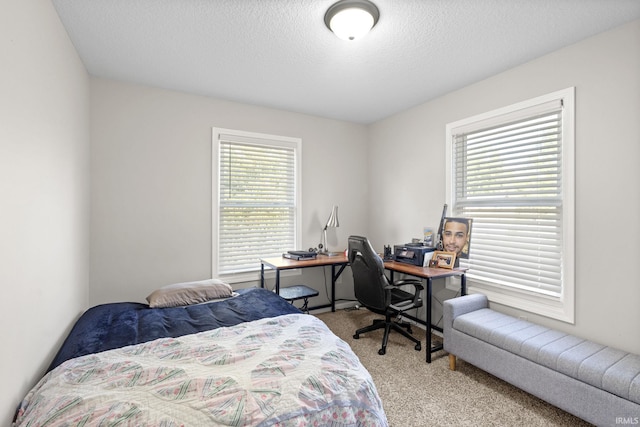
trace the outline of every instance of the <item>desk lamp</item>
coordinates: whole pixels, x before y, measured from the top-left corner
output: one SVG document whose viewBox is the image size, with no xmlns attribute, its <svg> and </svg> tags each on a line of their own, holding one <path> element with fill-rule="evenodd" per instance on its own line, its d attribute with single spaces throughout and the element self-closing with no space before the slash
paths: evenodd
<svg viewBox="0 0 640 427">
<path fill-rule="evenodd" d="M 328 256 L 336 256 L 341 254 L 341 252 L 329 252 L 327 242 L 327 227 L 339 227 L 338 212 L 338 206 L 334 205 L 331 213 L 323 230 L 322 237 L 322 241 L 320 244 L 320 250 L 318 254 Z"/>
</svg>

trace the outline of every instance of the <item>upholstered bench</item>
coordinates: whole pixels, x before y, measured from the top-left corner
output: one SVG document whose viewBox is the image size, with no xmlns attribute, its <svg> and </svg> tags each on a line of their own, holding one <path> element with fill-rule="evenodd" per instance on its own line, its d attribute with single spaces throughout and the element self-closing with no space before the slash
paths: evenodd
<svg viewBox="0 0 640 427">
<path fill-rule="evenodd" d="M 444 301 L 444 350 L 449 352 L 451 370 L 455 370 L 456 356 L 562 409 L 596 425 L 638 424 L 640 415 L 640 356 L 602 345 L 491 310 L 485 295 L 475 294 Z"/>
</svg>

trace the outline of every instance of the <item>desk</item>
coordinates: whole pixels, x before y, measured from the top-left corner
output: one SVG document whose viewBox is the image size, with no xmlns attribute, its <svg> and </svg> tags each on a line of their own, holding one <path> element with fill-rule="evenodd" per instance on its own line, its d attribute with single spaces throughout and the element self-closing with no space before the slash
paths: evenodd
<svg viewBox="0 0 640 427">
<path fill-rule="evenodd" d="M 432 325 L 431 321 L 432 309 L 432 280 L 442 278 L 457 276 L 461 277 L 461 295 L 466 295 L 466 269 L 451 269 L 420 267 L 396 261 L 385 261 L 384 266 L 390 273 L 390 281 L 394 280 L 393 276 L 395 272 L 409 275 L 426 280 L 426 294 L 424 298 L 426 305 L 426 320 L 424 321 L 408 314 L 402 316 L 426 326 L 426 348 L 431 350 L 426 350 L 426 362 L 431 364 L 431 353 L 441 350 L 443 345 L 432 347 L 431 331 L 434 329 L 442 332 L 442 328 Z M 309 308 L 309 310 L 328 307 L 335 312 L 335 282 L 348 264 L 347 256 L 341 255 L 331 257 L 318 255 L 317 259 L 307 260 L 293 260 L 282 257 L 277 257 L 265 259 L 261 259 L 261 287 L 265 288 L 265 266 L 275 270 L 276 274 L 275 289 L 278 294 L 280 289 L 280 271 L 293 269 L 326 266 L 331 266 L 331 300 L 329 304 Z"/>
<path fill-rule="evenodd" d="M 307 308 L 310 310 L 322 308 L 330 307 L 333 313 L 335 310 L 335 285 L 338 278 L 348 264 L 348 258 L 343 254 L 335 256 L 328 256 L 318 255 L 315 259 L 307 260 L 294 260 L 282 257 L 277 257 L 264 259 L 260 259 L 261 265 L 261 287 L 265 288 L 265 266 L 275 270 L 276 277 L 275 280 L 275 290 L 278 295 L 280 291 L 280 272 L 286 270 L 325 266 L 331 266 L 331 300 L 329 304 L 311 307 Z"/>
<path fill-rule="evenodd" d="M 432 325 L 431 321 L 432 313 L 432 280 L 434 279 L 459 276 L 461 280 L 461 295 L 466 295 L 466 269 L 459 268 L 451 269 L 421 267 L 394 261 L 384 261 L 385 269 L 390 270 L 390 281 L 394 281 L 394 272 L 402 273 L 416 277 L 426 279 L 426 294 L 424 298 L 426 305 L 426 322 L 408 314 L 401 315 L 426 326 L 426 362 L 431 364 L 431 354 L 442 349 L 442 345 L 432 347 L 431 331 L 434 329 L 442 332 L 442 328 Z"/>
</svg>

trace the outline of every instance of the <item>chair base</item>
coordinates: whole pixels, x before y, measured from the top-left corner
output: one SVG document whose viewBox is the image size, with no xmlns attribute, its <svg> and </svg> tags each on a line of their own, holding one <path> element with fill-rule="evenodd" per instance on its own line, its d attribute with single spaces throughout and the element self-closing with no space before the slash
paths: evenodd
<svg viewBox="0 0 640 427">
<path fill-rule="evenodd" d="M 398 323 L 392 320 L 391 319 L 391 314 L 386 314 L 384 319 L 375 319 L 371 325 L 358 329 L 353 336 L 354 339 L 359 339 L 360 334 L 384 328 L 384 333 L 382 346 L 378 353 L 380 355 L 385 355 L 388 341 L 389 333 L 392 329 L 398 332 L 416 344 L 414 348 L 417 352 L 421 350 L 421 341 L 411 335 L 412 332 L 410 323 Z"/>
</svg>

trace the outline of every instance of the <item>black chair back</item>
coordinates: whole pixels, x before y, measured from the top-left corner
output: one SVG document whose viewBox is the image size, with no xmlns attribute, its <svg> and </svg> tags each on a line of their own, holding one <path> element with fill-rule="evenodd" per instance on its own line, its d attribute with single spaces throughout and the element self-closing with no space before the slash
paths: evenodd
<svg viewBox="0 0 640 427">
<path fill-rule="evenodd" d="M 389 283 L 384 273 L 384 264 L 382 259 L 373 249 L 367 238 L 359 236 L 350 236 L 348 240 L 348 257 L 353 275 L 355 296 L 362 305 L 374 311 L 384 312 L 391 302 L 391 293 L 389 289 Z"/>
</svg>

